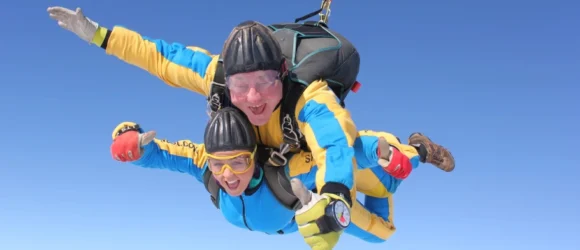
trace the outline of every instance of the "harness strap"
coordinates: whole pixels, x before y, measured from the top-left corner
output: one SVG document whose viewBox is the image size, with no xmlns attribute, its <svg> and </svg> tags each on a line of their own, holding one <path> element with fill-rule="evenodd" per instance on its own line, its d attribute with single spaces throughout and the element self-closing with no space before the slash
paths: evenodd
<svg viewBox="0 0 580 250">
<path fill-rule="evenodd" d="M 263 164 L 264 178 L 266 183 L 279 203 L 288 209 L 295 211 L 299 209 L 302 205 L 299 199 L 294 194 L 292 190 L 290 180 L 286 173 L 285 167 L 288 162 L 288 154 L 291 154 L 289 150 L 291 148 L 287 145 L 283 144 L 278 152 L 271 148 L 259 148 L 257 152 L 259 158 L 266 159 L 266 157 L 270 156 L 267 161 Z"/>
<path fill-rule="evenodd" d="M 216 181 L 213 177 L 210 171 L 206 169 L 203 175 L 203 179 L 204 185 L 206 189 L 210 194 L 210 197 L 212 202 L 217 209 L 221 208 L 220 207 L 219 204 L 219 191 L 220 187 Z"/>
<path fill-rule="evenodd" d="M 223 65 L 223 61 L 220 59 L 218 62 L 214 76 L 214 78 L 210 86 L 210 93 L 207 98 L 208 112 L 208 116 L 212 114 L 223 107 L 227 99 L 226 96 L 226 90 L 225 75 Z"/>
<path fill-rule="evenodd" d="M 297 123 L 295 119 L 296 106 L 306 87 L 306 86 L 296 83 L 288 84 L 289 86 L 286 92 L 282 101 L 281 110 L 280 121 L 281 127 L 283 134 L 283 138 L 284 142 L 290 146 L 291 150 L 302 150 L 307 152 L 311 152 L 306 142 L 304 136 L 301 132 Z"/>
</svg>

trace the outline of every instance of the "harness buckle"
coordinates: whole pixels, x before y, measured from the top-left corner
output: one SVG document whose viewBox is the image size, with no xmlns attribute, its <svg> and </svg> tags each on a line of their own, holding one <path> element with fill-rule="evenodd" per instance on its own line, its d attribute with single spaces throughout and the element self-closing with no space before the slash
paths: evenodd
<svg viewBox="0 0 580 250">
<path fill-rule="evenodd" d="M 288 161 L 286 157 L 285 158 L 285 154 L 289 152 L 292 146 L 286 143 L 282 143 L 279 148 L 279 150 L 276 150 L 272 149 L 268 161 L 271 165 L 276 166 L 284 166 L 286 165 Z"/>
<path fill-rule="evenodd" d="M 273 166 L 285 166 L 287 163 L 288 162 L 286 157 L 281 153 L 273 149 L 268 160 L 269 163 Z"/>
</svg>

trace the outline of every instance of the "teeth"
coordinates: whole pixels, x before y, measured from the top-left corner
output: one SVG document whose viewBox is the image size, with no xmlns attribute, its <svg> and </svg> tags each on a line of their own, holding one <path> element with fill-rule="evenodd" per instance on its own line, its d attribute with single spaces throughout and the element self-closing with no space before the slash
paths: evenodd
<svg viewBox="0 0 580 250">
<path fill-rule="evenodd" d="M 227 181 L 228 184 L 234 184 L 238 181 L 236 180 L 234 181 Z"/>
</svg>

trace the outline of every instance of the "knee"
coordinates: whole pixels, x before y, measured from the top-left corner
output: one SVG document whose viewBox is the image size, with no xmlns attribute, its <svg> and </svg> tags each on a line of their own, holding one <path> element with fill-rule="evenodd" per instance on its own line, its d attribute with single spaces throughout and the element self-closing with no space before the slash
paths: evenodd
<svg viewBox="0 0 580 250">
<path fill-rule="evenodd" d="M 373 174 L 377 177 L 380 183 L 377 188 L 378 189 L 384 189 L 385 191 L 383 196 L 373 196 L 376 197 L 389 197 L 392 195 L 391 194 L 395 193 L 398 187 L 402 182 L 404 180 L 396 178 L 385 170 L 383 167 L 379 166 L 377 167 L 371 169 L 371 170 Z"/>
<path fill-rule="evenodd" d="M 382 243 L 386 241 L 388 239 L 384 239 L 376 236 L 372 236 L 374 237 L 369 237 L 361 239 L 363 240 L 370 243 Z"/>
<path fill-rule="evenodd" d="M 392 234 L 392 232 L 387 234 L 383 233 L 378 233 L 365 230 L 362 229 L 356 225 L 352 224 L 345 230 L 346 233 L 351 235 L 355 237 L 370 243 L 381 243 L 386 241 Z"/>
</svg>

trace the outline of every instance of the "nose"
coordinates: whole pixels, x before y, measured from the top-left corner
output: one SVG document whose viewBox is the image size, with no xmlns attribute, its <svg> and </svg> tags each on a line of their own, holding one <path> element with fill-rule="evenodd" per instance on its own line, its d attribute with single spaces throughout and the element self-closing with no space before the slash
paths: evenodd
<svg viewBox="0 0 580 250">
<path fill-rule="evenodd" d="M 248 92 L 246 97 L 248 102 L 255 103 L 261 101 L 261 95 L 256 89 L 252 87 Z"/>
<path fill-rule="evenodd" d="M 222 174 L 223 178 L 227 180 L 230 179 L 236 175 L 228 168 L 226 168 Z"/>
</svg>

